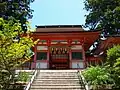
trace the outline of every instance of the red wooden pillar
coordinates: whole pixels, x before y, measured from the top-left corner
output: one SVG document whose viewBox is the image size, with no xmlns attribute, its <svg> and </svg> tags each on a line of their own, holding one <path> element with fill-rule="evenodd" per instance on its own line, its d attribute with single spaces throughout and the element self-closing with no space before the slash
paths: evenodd
<svg viewBox="0 0 120 90">
<path fill-rule="evenodd" d="M 82 44 L 82 51 L 83 57 L 84 69 L 86 66 L 86 60 L 84 47 Z"/>
<path fill-rule="evenodd" d="M 34 48 L 34 55 L 33 62 L 31 68 L 34 69 L 36 68 L 36 64 L 37 60 L 36 62 L 37 50 L 37 45 L 35 45 Z"/>
<path fill-rule="evenodd" d="M 88 62 L 86 62 L 85 51 L 84 42 L 85 44 L 85 39 L 84 37 L 82 41 L 81 39 L 82 50 L 83 58 L 84 69 L 87 65 L 86 63 Z"/>
<path fill-rule="evenodd" d="M 48 50 L 47 55 L 47 68 L 50 68 L 50 46 L 51 40 L 49 38 L 47 41 Z"/>
<path fill-rule="evenodd" d="M 71 60 L 72 58 L 71 55 L 72 57 L 71 52 L 71 44 L 72 40 L 68 40 L 69 52 L 69 68 L 72 68 L 72 61 Z"/>
</svg>

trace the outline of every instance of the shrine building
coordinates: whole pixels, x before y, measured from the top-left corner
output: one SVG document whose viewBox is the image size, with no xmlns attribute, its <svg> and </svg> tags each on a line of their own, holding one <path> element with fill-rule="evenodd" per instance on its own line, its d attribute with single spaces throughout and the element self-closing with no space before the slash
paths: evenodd
<svg viewBox="0 0 120 90">
<path fill-rule="evenodd" d="M 33 61 L 31 64 L 31 68 L 34 69 L 36 68 L 41 69 L 79 69 L 77 68 L 82 69 L 87 67 L 88 57 L 86 57 L 86 53 L 94 42 L 98 39 L 100 35 L 100 31 L 85 31 L 82 27 L 81 25 L 53 25 L 49 26 L 35 26 L 37 27 L 35 32 L 32 33 L 32 36 L 34 39 L 35 40 L 39 39 L 39 42 L 35 45 L 34 50 L 34 56 Z"/>
</svg>

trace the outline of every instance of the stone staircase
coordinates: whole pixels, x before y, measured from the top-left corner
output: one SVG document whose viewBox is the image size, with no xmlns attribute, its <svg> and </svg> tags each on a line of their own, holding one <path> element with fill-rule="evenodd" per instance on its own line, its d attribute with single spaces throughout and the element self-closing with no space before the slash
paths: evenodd
<svg viewBox="0 0 120 90">
<path fill-rule="evenodd" d="M 38 74 L 33 83 L 30 89 L 31 90 L 85 90 L 84 86 L 81 80 L 79 80 L 77 74 L 77 70 L 40 70 L 40 72 L 38 72 Z"/>
</svg>

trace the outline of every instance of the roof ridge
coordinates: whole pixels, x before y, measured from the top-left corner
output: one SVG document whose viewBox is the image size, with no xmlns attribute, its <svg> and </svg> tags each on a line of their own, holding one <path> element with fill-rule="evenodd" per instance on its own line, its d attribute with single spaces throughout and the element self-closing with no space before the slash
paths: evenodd
<svg viewBox="0 0 120 90">
<path fill-rule="evenodd" d="M 36 25 L 37 28 L 69 28 L 67 27 L 74 28 L 78 27 L 82 28 L 82 25 L 42 25 L 38 26 Z"/>
</svg>

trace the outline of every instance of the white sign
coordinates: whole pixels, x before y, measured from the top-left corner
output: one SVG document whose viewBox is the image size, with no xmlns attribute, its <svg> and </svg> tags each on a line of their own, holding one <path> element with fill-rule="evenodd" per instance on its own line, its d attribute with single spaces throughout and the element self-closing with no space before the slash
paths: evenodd
<svg viewBox="0 0 120 90">
<path fill-rule="evenodd" d="M 48 50 L 48 46 L 37 46 L 37 50 Z"/>
<path fill-rule="evenodd" d="M 71 50 L 82 50 L 82 45 L 75 45 L 71 47 Z"/>
</svg>

